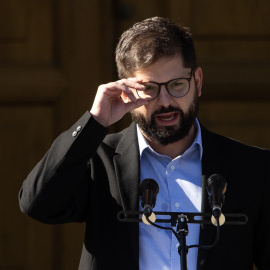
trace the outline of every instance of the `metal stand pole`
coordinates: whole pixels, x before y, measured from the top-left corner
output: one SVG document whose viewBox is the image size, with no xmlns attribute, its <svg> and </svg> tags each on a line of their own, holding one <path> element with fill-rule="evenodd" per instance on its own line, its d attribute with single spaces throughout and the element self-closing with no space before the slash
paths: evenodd
<svg viewBox="0 0 270 270">
<path fill-rule="evenodd" d="M 180 260 L 181 270 L 188 270 L 187 265 L 187 257 L 188 249 L 186 245 L 186 235 L 187 237 L 189 230 L 188 232 L 187 216 L 186 216 L 182 214 L 178 216 L 177 223 L 177 228 L 176 232 L 179 238 L 179 243 L 178 252 L 180 256 Z"/>
</svg>

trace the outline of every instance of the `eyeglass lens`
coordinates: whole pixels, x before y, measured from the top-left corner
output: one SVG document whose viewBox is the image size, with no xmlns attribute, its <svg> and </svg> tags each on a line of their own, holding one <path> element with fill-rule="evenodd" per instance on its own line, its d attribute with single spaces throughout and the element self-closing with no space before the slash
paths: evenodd
<svg viewBox="0 0 270 270">
<path fill-rule="evenodd" d="M 141 98 L 146 99 L 154 99 L 159 93 L 159 89 L 161 85 L 165 85 L 166 88 L 170 95 L 174 96 L 175 97 L 181 97 L 185 95 L 186 95 L 189 90 L 189 81 L 186 79 L 176 79 L 163 84 L 158 84 L 153 82 L 145 83 L 143 84 L 146 86 L 145 90 L 141 91 L 142 90 L 138 91 L 138 94 Z"/>
</svg>

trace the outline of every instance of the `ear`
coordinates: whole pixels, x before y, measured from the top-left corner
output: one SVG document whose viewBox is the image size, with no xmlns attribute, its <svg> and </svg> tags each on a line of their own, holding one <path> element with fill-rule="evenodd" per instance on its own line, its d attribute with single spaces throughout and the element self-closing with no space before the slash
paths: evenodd
<svg viewBox="0 0 270 270">
<path fill-rule="evenodd" d="M 202 69 L 199 67 L 197 67 L 194 72 L 195 82 L 198 93 L 198 96 L 201 96 L 202 92 L 202 88 L 203 76 Z"/>
</svg>

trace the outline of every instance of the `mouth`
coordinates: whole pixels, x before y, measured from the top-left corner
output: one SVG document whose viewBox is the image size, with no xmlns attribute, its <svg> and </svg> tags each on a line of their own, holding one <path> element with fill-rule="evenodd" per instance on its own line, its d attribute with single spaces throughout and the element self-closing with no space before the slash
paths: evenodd
<svg viewBox="0 0 270 270">
<path fill-rule="evenodd" d="M 160 125 L 173 125 L 177 123 L 179 118 L 179 113 L 177 112 L 171 112 L 169 113 L 165 113 L 159 114 L 155 116 L 156 122 Z"/>
</svg>

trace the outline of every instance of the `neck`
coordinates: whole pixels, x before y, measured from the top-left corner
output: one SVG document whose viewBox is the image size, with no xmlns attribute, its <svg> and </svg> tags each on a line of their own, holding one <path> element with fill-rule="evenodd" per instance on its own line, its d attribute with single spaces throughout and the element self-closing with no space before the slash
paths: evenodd
<svg viewBox="0 0 270 270">
<path fill-rule="evenodd" d="M 165 155 L 173 159 L 180 155 L 182 155 L 192 144 L 195 139 L 196 135 L 196 132 L 195 125 L 193 125 L 189 132 L 189 134 L 184 138 L 183 139 L 173 143 L 163 146 L 154 142 L 149 139 L 144 135 L 149 144 L 152 148 L 154 150 L 158 153 L 164 155 Z"/>
</svg>

